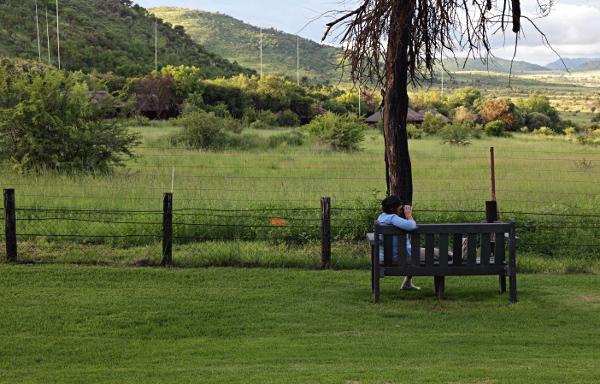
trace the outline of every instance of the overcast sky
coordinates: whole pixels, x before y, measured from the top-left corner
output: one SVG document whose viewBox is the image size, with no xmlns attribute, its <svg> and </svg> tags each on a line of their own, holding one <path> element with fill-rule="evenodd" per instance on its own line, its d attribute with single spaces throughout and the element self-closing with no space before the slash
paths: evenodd
<svg viewBox="0 0 600 384">
<path fill-rule="evenodd" d="M 332 10 L 343 10 L 342 0 L 312 0 L 298 1 L 276 0 L 133 0 L 146 9 L 161 6 L 170 6 L 216 12 L 228 15 L 258 27 L 273 28 L 319 42 L 325 32 L 327 19 L 316 19 L 320 15 Z M 536 20 L 536 24 L 546 35 L 553 48 L 564 58 L 600 58 L 600 0 L 555 0 L 556 4 L 548 17 Z M 546 47 L 540 34 L 525 21 L 522 22 L 524 34 L 519 42 L 516 60 L 543 65 L 559 60 L 557 56 L 550 48 Z M 497 49 L 493 52 L 497 57 L 509 59 L 513 56 L 514 34 L 510 31 L 505 42 L 499 35 L 491 39 Z M 522 0 L 523 13 L 533 18 L 537 16 L 534 12 L 537 0 Z M 356 0 L 345 2 L 349 4 L 357 4 Z M 332 43 L 331 39 L 324 42 Z"/>
</svg>

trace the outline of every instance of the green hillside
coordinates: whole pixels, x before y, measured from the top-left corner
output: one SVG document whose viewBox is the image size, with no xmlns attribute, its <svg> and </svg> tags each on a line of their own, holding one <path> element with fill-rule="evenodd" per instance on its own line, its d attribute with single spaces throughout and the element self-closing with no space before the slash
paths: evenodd
<svg viewBox="0 0 600 384">
<path fill-rule="evenodd" d="M 224 14 L 171 7 L 149 8 L 150 12 L 174 25 L 182 25 L 191 36 L 193 40 L 203 45 L 209 50 L 218 54 L 245 67 L 253 68 L 260 73 L 261 61 L 261 29 Z M 305 77 L 311 81 L 329 81 L 336 84 L 340 79 L 341 71 L 335 71 L 335 65 L 339 62 L 342 52 L 341 48 L 321 44 L 280 31 L 271 28 L 262 30 L 262 70 L 265 75 L 287 76 L 295 80 L 297 79 L 297 59 L 299 55 L 299 78 Z"/>
<path fill-rule="evenodd" d="M 584 64 L 573 70 L 574 71 L 579 72 L 596 71 L 600 70 L 600 61 L 591 61 Z"/>
<path fill-rule="evenodd" d="M 110 72 L 125 76 L 144 75 L 155 69 L 155 27 L 157 32 L 158 68 L 168 65 L 186 65 L 200 68 L 204 77 L 211 78 L 252 72 L 213 53 L 193 42 L 183 29 L 153 18 L 147 10 L 129 0 L 59 0 L 60 68 L 70 70 Z M 57 66 L 59 49 L 57 43 L 56 2 L 52 0 L 37 0 L 39 22 L 36 26 L 36 2 L 32 0 L 3 0 L 0 4 L 0 56 L 37 60 Z M 38 48 L 38 29 L 40 39 Z"/>
<path fill-rule="evenodd" d="M 548 71 L 549 69 L 538 65 L 520 61 L 512 61 L 498 58 L 494 58 L 485 62 L 478 59 L 473 59 L 457 58 L 455 59 L 444 59 L 444 64 L 447 70 L 451 72 L 474 71 L 485 71 L 501 73 L 511 73 L 516 75 L 534 72 Z"/>
</svg>

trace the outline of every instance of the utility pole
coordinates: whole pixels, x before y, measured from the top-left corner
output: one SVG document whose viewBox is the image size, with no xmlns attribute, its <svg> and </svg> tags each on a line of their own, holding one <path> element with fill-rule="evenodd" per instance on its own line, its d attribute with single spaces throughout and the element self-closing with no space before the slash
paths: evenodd
<svg viewBox="0 0 600 384">
<path fill-rule="evenodd" d="M 299 55 L 299 38 L 297 34 L 297 85 L 299 85 L 299 60 L 300 62 Z"/>
<path fill-rule="evenodd" d="M 41 49 L 40 40 L 39 21 L 38 8 L 37 4 L 37 0 L 35 0 L 36 18 L 36 30 L 37 34 L 38 54 L 38 58 L 41 63 Z"/>
<path fill-rule="evenodd" d="M 59 71 L 61 69 L 60 52 L 60 45 L 59 26 L 59 17 L 58 4 L 58 0 L 56 0 L 56 21 L 57 45 L 57 49 L 58 63 L 58 67 Z"/>
<path fill-rule="evenodd" d="M 49 30 L 48 15 L 48 11 L 46 7 L 45 17 L 46 15 L 46 25 L 47 43 L 48 61 L 49 66 L 51 61 L 50 45 Z"/>
<path fill-rule="evenodd" d="M 157 65 L 158 47 L 157 49 L 158 44 L 157 27 L 157 20 L 156 16 L 154 17 L 155 21 L 155 69 L 153 70 L 157 71 Z"/>
<path fill-rule="evenodd" d="M 263 42 L 262 27 L 260 27 L 260 75 L 261 79 L 263 75 Z"/>
</svg>

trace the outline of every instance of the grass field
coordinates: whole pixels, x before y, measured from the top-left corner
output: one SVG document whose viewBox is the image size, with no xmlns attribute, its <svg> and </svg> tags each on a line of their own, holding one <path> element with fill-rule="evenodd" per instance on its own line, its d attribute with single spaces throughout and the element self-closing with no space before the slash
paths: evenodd
<svg viewBox="0 0 600 384">
<path fill-rule="evenodd" d="M 414 278 L 424 289 L 418 292 L 399 292 L 400 278 L 383 279 L 382 302 L 373 305 L 368 271 L 313 271 L 298 269 L 203 268 L 195 269 L 122 268 L 58 265 L 0 265 L 0 383 L 124 383 L 421 383 L 590 384 L 599 382 L 600 297 L 598 293 L 598 275 L 518 275 L 519 302 L 511 305 L 506 294 L 497 294 L 497 277 L 457 277 L 447 279 L 446 301 L 438 301 L 433 292 L 433 278 Z"/>
<path fill-rule="evenodd" d="M 382 135 L 374 129 L 367 132 L 362 152 L 341 154 L 310 142 L 298 147 L 252 150 L 203 151 L 168 147 L 158 139 L 177 130 L 177 126 L 162 123 L 155 126 L 135 128 L 144 135 L 144 144 L 137 151 L 139 159 L 111 175 L 20 175 L 8 170 L 3 171 L 2 188 L 15 188 L 21 256 L 22 261 L 123 265 L 158 265 L 161 258 L 162 193 L 173 191 L 175 215 L 175 260 L 177 266 L 294 266 L 317 268 L 320 264 L 320 198 L 331 197 L 333 239 L 345 241 L 333 246 L 335 268 L 368 268 L 367 247 L 363 239 L 377 215 L 379 201 L 386 193 Z M 418 222 L 476 222 L 484 219 L 485 201 L 491 198 L 490 148 L 494 147 L 496 192 L 501 218 L 517 218 L 517 235 L 522 239 L 519 250 L 519 267 L 531 272 L 598 272 L 600 268 L 597 242 L 600 218 L 598 214 L 600 177 L 600 152 L 598 147 L 584 146 L 560 138 L 550 139 L 536 135 L 515 134 L 512 138 L 480 139 L 465 147 L 442 146 L 435 137 L 409 141 L 413 171 L 415 216 Z M 269 218 L 286 217 L 287 227 L 270 227 Z M 269 136 L 283 130 L 248 131 L 252 135 Z"/>
<path fill-rule="evenodd" d="M 18 175 L 8 170 L 2 172 L 2 188 L 15 188 L 19 207 L 84 209 L 139 210 L 159 210 L 163 193 L 173 191 L 175 208 L 251 208 L 277 204 L 295 207 L 318 207 L 320 197 L 331 197 L 334 204 L 347 207 L 355 202 L 382 198 L 385 192 L 385 166 L 383 160 L 383 138 L 378 131 L 367 132 L 363 151 L 356 153 L 339 153 L 314 145 L 278 148 L 271 150 L 248 150 L 204 151 L 150 146 L 150 142 L 177 129 L 173 126 L 137 128 L 145 137 L 145 144 L 136 151 L 140 158 L 115 174 L 90 176 Z M 475 140 L 467 147 L 442 146 L 436 137 L 420 140 L 411 140 L 409 144 L 413 168 L 414 202 L 417 209 L 449 207 L 462 210 L 483 209 L 483 202 L 491 198 L 490 148 L 494 146 L 497 196 L 501 210 L 537 212 L 558 209 L 587 213 L 599 205 L 598 186 L 600 179 L 600 152 L 598 147 L 583 146 L 561 140 L 549 140 L 531 135 L 516 135 L 516 137 Z M 255 132 L 257 134 L 272 134 L 271 130 Z"/>
</svg>

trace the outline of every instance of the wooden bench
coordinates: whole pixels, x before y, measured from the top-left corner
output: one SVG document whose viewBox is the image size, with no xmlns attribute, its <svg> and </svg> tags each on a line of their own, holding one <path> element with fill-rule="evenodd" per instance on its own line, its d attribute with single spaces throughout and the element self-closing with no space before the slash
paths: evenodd
<svg viewBox="0 0 600 384">
<path fill-rule="evenodd" d="M 499 275 L 499 293 L 506 293 L 506 276 L 510 280 L 510 302 L 517 302 L 516 281 L 516 244 L 518 239 L 515 235 L 515 221 L 511 218 L 508 223 L 431 224 L 420 224 L 416 230 L 409 232 L 390 225 L 381 225 L 376 220 L 374 224 L 374 232 L 367 234 L 371 245 L 371 265 L 372 291 L 376 304 L 380 299 L 380 279 L 387 276 L 434 276 L 434 289 L 441 301 L 445 298 L 444 285 L 446 276 Z M 406 235 L 410 236 L 412 255 L 410 265 L 406 260 Z M 393 236 L 398 236 L 398 261 L 393 261 Z M 380 261 L 380 233 L 383 237 L 383 261 Z M 419 248 L 425 248 L 425 260 L 420 262 Z M 462 238 L 468 239 L 464 258 L 462 250 Z M 451 239 L 453 258 L 449 261 L 448 248 Z M 434 259 L 434 247 L 439 249 L 439 260 Z"/>
</svg>

